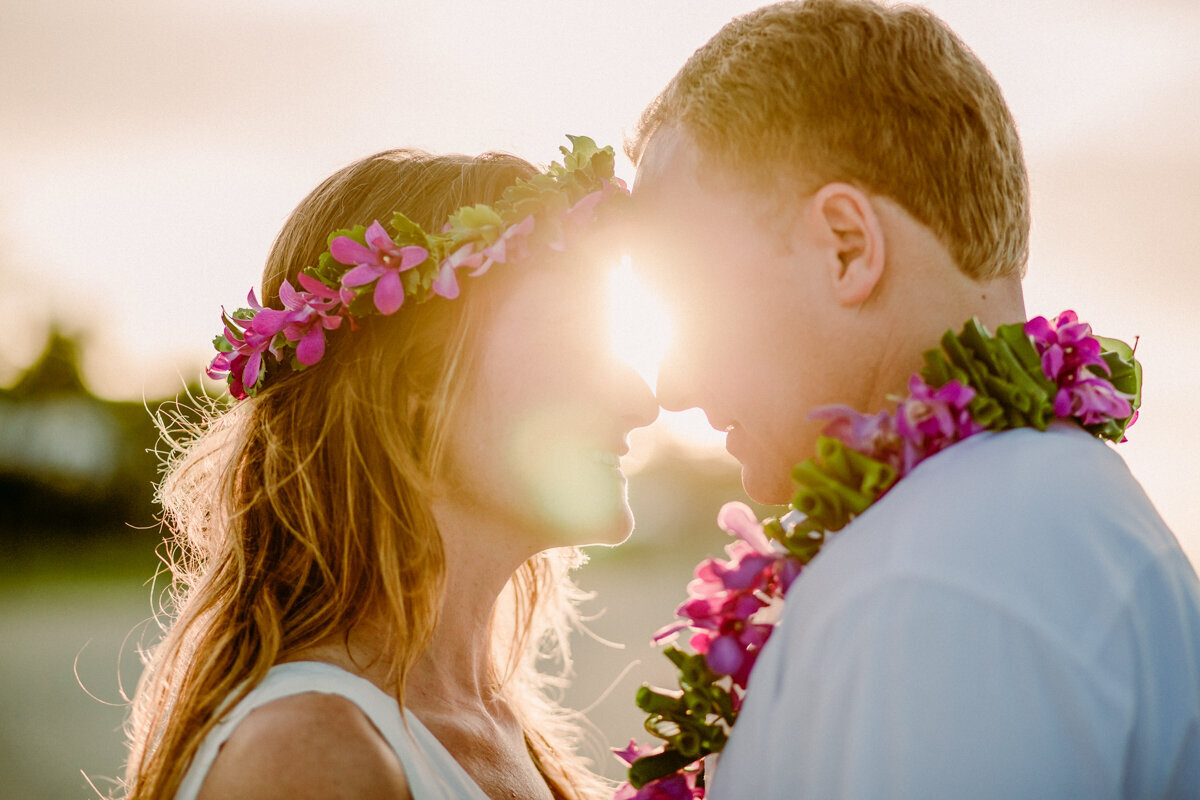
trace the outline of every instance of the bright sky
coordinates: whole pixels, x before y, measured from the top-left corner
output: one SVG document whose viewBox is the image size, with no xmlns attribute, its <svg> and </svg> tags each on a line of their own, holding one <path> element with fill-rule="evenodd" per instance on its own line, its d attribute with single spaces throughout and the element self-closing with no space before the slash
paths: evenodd
<svg viewBox="0 0 1200 800">
<path fill-rule="evenodd" d="M 6 312 L 0 319 L 0 384 L 35 356 L 50 319 L 86 334 L 88 378 L 98 392 L 119 397 L 161 396 L 197 374 L 218 328 L 218 308 L 237 305 L 256 281 L 272 238 L 292 206 L 325 175 L 360 155 L 400 144 L 469 153 L 501 148 L 543 163 L 555 157 L 564 133 L 583 133 L 614 145 L 689 54 L 732 16 L 757 6 L 757 0 L 608 0 L 604 3 L 532 0 L 518 4 L 460 0 L 358 0 L 334 5 L 314 0 L 176 0 L 43 0 L 8 4 L 0 36 L 0 256 Z M 1200 563 L 1200 496 L 1193 459 L 1200 450 L 1200 429 L 1186 413 L 1186 399 L 1200 392 L 1191 328 L 1200 308 L 1200 4 L 1193 0 L 935 0 L 927 4 L 960 33 L 996 74 L 1020 126 L 1032 175 L 1035 223 L 1027 299 L 1032 314 L 1074 307 L 1102 333 L 1129 340 L 1140 335 L 1139 355 L 1146 366 L 1145 411 L 1124 454 L 1195 561 Z"/>
</svg>

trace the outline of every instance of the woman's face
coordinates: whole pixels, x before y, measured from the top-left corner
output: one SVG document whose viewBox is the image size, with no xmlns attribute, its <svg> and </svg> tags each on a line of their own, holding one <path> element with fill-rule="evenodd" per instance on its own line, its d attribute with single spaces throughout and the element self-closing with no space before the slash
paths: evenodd
<svg viewBox="0 0 1200 800">
<path fill-rule="evenodd" d="M 517 271 L 500 288 L 501 296 L 476 332 L 478 352 L 473 375 L 459 405 L 450 436 L 449 455 L 454 487 L 446 500 L 459 505 L 476 519 L 506 523 L 530 538 L 535 549 L 596 543 L 619 543 L 629 535 L 633 524 L 619 458 L 627 452 L 629 431 L 654 421 L 659 408 L 650 390 L 633 369 L 613 358 L 607 326 L 605 275 L 602 269 L 573 264 L 564 259 L 555 265 L 503 265 L 496 268 Z"/>
</svg>

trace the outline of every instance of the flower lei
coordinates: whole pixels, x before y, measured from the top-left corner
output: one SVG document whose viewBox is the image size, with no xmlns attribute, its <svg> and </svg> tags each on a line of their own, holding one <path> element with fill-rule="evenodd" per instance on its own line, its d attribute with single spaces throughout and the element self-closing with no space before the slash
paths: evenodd
<svg viewBox="0 0 1200 800">
<path fill-rule="evenodd" d="M 705 797 L 704 757 L 722 751 L 742 704 L 753 664 L 772 632 L 788 588 L 826 541 L 869 507 L 924 459 L 976 433 L 1026 427 L 1044 430 L 1053 419 L 1072 419 L 1096 437 L 1119 443 L 1138 415 L 1142 368 L 1125 342 L 1093 336 L 1091 328 L 1068 309 L 1052 321 L 1040 316 L 1026 323 L 1001 326 L 993 336 L 976 320 L 968 321 L 959 335 L 947 330 L 940 347 L 926 352 L 924 369 L 910 378 L 907 397 L 896 398 L 896 411 L 866 415 L 844 405 L 817 408 L 810 416 L 828 423 L 817 443 L 816 456 L 797 465 L 791 473 L 798 490 L 786 516 L 759 522 L 743 503 L 726 503 L 718 517 L 718 525 L 737 539 L 725 548 L 727 559 L 709 558 L 699 564 L 688 587 L 689 599 L 676 610 L 680 620 L 660 630 L 653 639 L 659 644 L 689 630 L 692 654 L 670 645 L 663 652 L 679 671 L 677 692 L 642 686 L 635 695 L 638 708 L 647 713 L 646 730 L 663 742 L 658 748 L 631 743 L 613 753 L 629 766 L 628 781 L 619 788 L 613 800 L 681 800 Z"/>
<path fill-rule="evenodd" d="M 494 206 L 480 204 L 461 208 L 450 216 L 440 233 L 429 233 L 398 211 L 392 215 L 390 235 L 379 221 L 333 232 L 316 266 L 307 266 L 298 273 L 299 290 L 285 279 L 278 292 L 283 309 L 263 308 L 252 289 L 247 298 L 249 306 L 229 314 L 222 310 L 224 331 L 213 340 L 218 352 L 206 370 L 210 378 L 227 380 L 230 394 L 238 401 L 257 394 L 277 368 L 299 371 L 318 363 L 325 353 L 325 331 L 336 330 L 347 319 L 352 330 L 364 316 L 395 314 L 408 298 L 421 303 L 436 295 L 451 300 L 460 294 L 458 270 L 467 269 L 470 277 L 480 276 L 496 264 L 524 261 L 545 250 L 563 251 L 568 237 L 591 220 L 599 204 L 615 194 L 628 195 L 624 182 L 614 176 L 614 152 L 611 146 L 600 148 L 588 137 L 567 136 L 573 148 L 560 147 L 563 163 L 553 162 L 548 170 L 507 188 Z"/>
</svg>

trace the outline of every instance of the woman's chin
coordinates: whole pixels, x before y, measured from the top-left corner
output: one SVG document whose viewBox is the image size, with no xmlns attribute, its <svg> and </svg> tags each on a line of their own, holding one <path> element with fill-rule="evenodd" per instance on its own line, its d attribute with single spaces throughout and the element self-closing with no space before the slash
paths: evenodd
<svg viewBox="0 0 1200 800">
<path fill-rule="evenodd" d="M 570 519 L 557 519 L 552 521 L 548 533 L 554 541 L 550 546 L 559 547 L 573 546 L 580 547 L 598 546 L 613 547 L 622 544 L 630 538 L 634 527 L 633 514 L 622 493 L 621 502 L 607 502 L 575 507 Z"/>
<path fill-rule="evenodd" d="M 593 545 L 614 547 L 622 544 L 628 540 L 634 531 L 634 519 L 631 511 L 626 504 L 618 516 L 606 530 L 597 532 L 597 536 L 589 544 Z"/>
</svg>

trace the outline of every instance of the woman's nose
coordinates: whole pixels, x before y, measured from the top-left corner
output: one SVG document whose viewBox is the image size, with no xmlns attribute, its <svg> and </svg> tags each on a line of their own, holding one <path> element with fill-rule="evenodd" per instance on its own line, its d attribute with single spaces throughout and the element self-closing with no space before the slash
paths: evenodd
<svg viewBox="0 0 1200 800">
<path fill-rule="evenodd" d="M 649 425 L 655 421 L 659 412 L 659 405 L 654 394 L 647 383 L 633 367 L 625 364 L 617 364 L 613 379 L 613 387 L 618 410 L 630 429 Z"/>
</svg>

